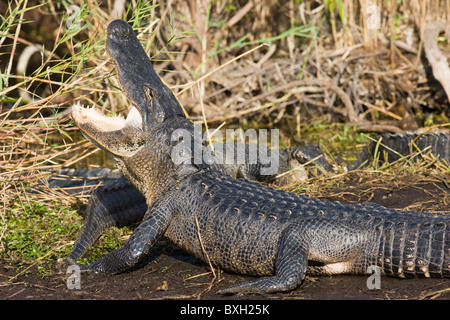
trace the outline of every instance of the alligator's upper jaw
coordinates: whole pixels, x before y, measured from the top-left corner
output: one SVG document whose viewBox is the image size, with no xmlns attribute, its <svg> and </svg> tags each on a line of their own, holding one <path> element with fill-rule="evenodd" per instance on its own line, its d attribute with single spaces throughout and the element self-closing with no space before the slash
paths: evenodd
<svg viewBox="0 0 450 320">
<path fill-rule="evenodd" d="M 119 116 L 114 116 L 108 117 L 97 111 L 94 107 L 90 108 L 84 108 L 79 103 L 72 106 L 72 116 L 75 122 L 85 137 L 103 149 L 110 152 L 115 156 L 122 157 L 129 157 L 135 154 L 144 145 L 143 132 L 143 121 L 140 112 L 133 106 L 126 119 Z"/>
<path fill-rule="evenodd" d="M 123 20 L 114 20 L 108 25 L 107 32 L 106 49 L 113 62 L 116 67 L 120 83 L 124 91 L 130 99 L 134 102 L 141 112 L 146 122 L 150 121 L 149 119 L 157 114 L 159 118 L 163 119 L 175 115 L 184 116 L 184 112 L 181 106 L 171 91 L 161 80 L 155 71 L 150 60 L 141 44 L 137 38 L 131 26 Z M 152 93 L 151 100 L 148 94 L 149 87 Z"/>
</svg>

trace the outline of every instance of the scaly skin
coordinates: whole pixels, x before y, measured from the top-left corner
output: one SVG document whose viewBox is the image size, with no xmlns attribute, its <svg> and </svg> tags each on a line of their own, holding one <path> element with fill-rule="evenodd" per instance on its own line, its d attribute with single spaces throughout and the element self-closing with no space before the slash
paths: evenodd
<svg viewBox="0 0 450 320">
<path fill-rule="evenodd" d="M 366 165 L 369 161 L 373 161 L 374 157 L 378 157 L 380 164 L 386 161 L 393 162 L 405 156 L 416 154 L 413 159 L 415 161 L 422 160 L 426 154 L 430 154 L 441 161 L 450 164 L 450 134 L 442 132 L 434 133 L 415 133 L 408 132 L 392 134 L 390 133 L 385 133 L 376 138 L 376 142 L 373 141 L 364 148 L 358 157 L 357 161 L 350 168 L 350 170 Z M 380 142 L 378 145 L 378 139 Z M 378 155 L 376 153 L 377 149 Z"/>
<path fill-rule="evenodd" d="M 450 218 L 445 215 L 391 210 L 374 204 L 347 205 L 294 194 L 266 187 L 256 183 L 232 178 L 205 164 L 193 164 L 189 158 L 181 163 L 173 160 L 172 155 L 181 142 L 171 134 L 180 129 L 190 133 L 190 141 L 183 146 L 202 148 L 201 142 L 194 139 L 194 126 L 183 115 L 164 114 L 165 106 L 172 106 L 177 103 L 174 96 L 157 87 L 146 87 L 146 103 L 138 105 L 141 121 L 135 117 L 119 126 L 105 130 L 103 120 L 93 116 L 91 111 L 75 106 L 72 114 L 76 123 L 85 136 L 112 154 L 119 169 L 146 199 L 148 211 L 123 248 L 114 251 L 81 270 L 99 273 L 114 273 L 126 271 L 145 260 L 155 242 L 164 236 L 199 259 L 206 260 L 206 254 L 214 265 L 229 271 L 262 277 L 256 280 L 236 285 L 221 292 L 227 294 L 253 292 L 275 292 L 292 290 L 300 284 L 308 270 L 315 274 L 337 274 L 341 273 L 364 274 L 368 265 L 378 265 L 384 274 L 403 277 L 431 276 L 450 277 Z M 113 21 L 107 31 L 128 27 L 123 21 Z M 199 233 L 204 247 L 200 245 Z"/>
<path fill-rule="evenodd" d="M 105 229 L 114 226 L 118 227 L 139 222 L 143 217 L 147 209 L 144 197 L 123 176 L 114 180 L 107 175 L 108 183 L 93 192 L 86 214 L 86 221 L 83 226 L 82 232 L 74 245 L 74 250 L 70 255 L 70 259 L 77 259 L 92 245 Z M 261 165 L 259 161 L 255 164 L 215 164 L 214 168 L 234 178 L 241 178 L 252 181 L 271 183 L 277 185 L 285 185 L 299 179 L 293 174 L 285 175 L 292 167 L 291 163 L 305 163 L 320 154 L 318 147 L 313 145 L 289 149 L 280 150 L 280 165 L 277 173 L 269 176 L 261 175 Z M 425 133 L 421 135 L 414 133 L 407 133 L 403 134 L 380 134 L 381 144 L 377 147 L 380 154 L 387 152 L 390 162 L 399 159 L 399 154 L 405 156 L 415 151 L 411 149 L 411 142 L 414 141 L 416 147 L 425 152 L 431 151 L 432 155 L 438 157 L 442 161 L 450 162 L 449 144 L 450 140 L 450 135 L 442 133 L 438 134 Z M 356 168 L 372 159 L 377 144 L 373 142 L 363 150 L 357 162 L 353 167 Z M 325 161 L 321 161 L 318 166 L 323 170 L 330 171 L 332 166 Z M 117 218 L 126 216 L 130 214 L 129 224 L 118 223 Z M 60 186 L 59 180 L 51 181 Z M 426 146 L 431 146 L 430 150 L 425 150 Z M 394 149 L 398 154 L 389 151 Z M 417 158 L 421 158 L 420 153 Z M 64 180 L 64 184 L 69 183 Z"/>
<path fill-rule="evenodd" d="M 105 229 L 113 226 L 117 227 L 128 226 L 140 222 L 145 214 L 147 207 L 145 199 L 136 188 L 132 185 L 122 176 L 107 174 L 103 177 L 100 170 L 95 169 L 88 171 L 65 171 L 49 178 L 49 186 L 62 188 L 69 192 L 77 192 L 88 184 L 103 184 L 93 191 L 90 198 L 82 230 L 69 257 L 73 261 L 81 257 L 90 246 L 92 246 Z M 297 160 L 300 163 L 305 163 L 320 154 L 320 150 L 315 145 L 290 149 L 285 149 L 280 152 L 280 168 L 276 175 L 266 176 L 260 174 L 261 164 L 222 165 L 216 164 L 215 168 L 235 178 L 242 178 L 246 180 L 270 183 L 277 185 L 290 184 L 296 177 L 292 175 L 282 175 L 292 168 L 289 164 Z M 380 152 L 387 150 L 390 162 L 398 159 L 398 155 L 385 148 L 388 147 L 406 157 L 411 151 L 409 146 L 415 138 L 415 144 L 419 150 L 425 150 L 426 146 L 431 146 L 431 153 L 442 161 L 450 162 L 449 144 L 450 140 L 450 135 L 442 133 L 436 134 L 429 133 L 421 135 L 413 133 L 400 134 L 384 134 L 380 136 L 383 145 L 378 146 Z M 369 161 L 376 147 L 376 143 L 371 143 L 361 154 L 353 168 L 356 168 Z M 331 166 L 324 161 L 318 166 L 326 171 L 331 170 Z M 90 180 L 82 179 L 78 181 L 71 177 L 90 178 Z"/>
<path fill-rule="evenodd" d="M 72 263 L 83 255 L 90 246 L 92 246 L 106 228 L 128 226 L 140 222 L 144 216 L 147 209 L 146 201 L 139 191 L 121 175 L 114 178 L 107 175 L 103 177 L 99 176 L 95 180 L 98 184 L 103 184 L 93 191 L 90 197 L 82 229 L 68 258 Z M 268 176 L 260 174 L 261 164 L 259 161 L 255 164 L 244 164 L 236 165 L 216 164 L 212 166 L 218 170 L 235 178 L 242 178 L 247 180 L 279 184 L 287 183 L 291 182 L 294 175 L 284 175 L 278 179 L 277 176 L 290 170 L 288 164 L 289 150 L 281 150 L 282 154 L 280 158 L 283 162 L 276 174 Z M 66 175 L 64 180 L 55 176 L 49 178 L 49 183 L 56 187 L 58 186 L 62 188 L 68 185 L 76 191 L 84 186 L 85 181 L 71 181 L 69 176 Z M 88 170 L 86 174 L 91 173 Z"/>
<path fill-rule="evenodd" d="M 440 277 L 450 277 L 450 220 L 447 215 L 392 210 L 373 204 L 347 205 L 294 194 L 238 179 L 234 179 L 210 168 L 197 168 L 192 165 L 177 166 L 170 182 L 165 188 L 164 195 L 158 198 L 149 208 L 141 224 L 137 227 L 124 247 L 113 252 L 83 269 L 99 273 L 116 273 L 124 271 L 143 261 L 156 241 L 164 236 L 197 258 L 205 260 L 207 254 L 213 265 L 232 272 L 265 277 L 223 290 L 223 294 L 254 292 L 274 292 L 291 290 L 299 285 L 304 278 L 308 265 L 313 265 L 309 271 L 315 274 L 336 274 L 341 273 L 364 274 L 368 265 L 379 265 L 384 274 L 403 277 L 435 276 Z M 149 136 L 158 137 L 153 141 L 161 141 L 159 145 L 152 144 L 133 157 L 123 160 L 125 167 L 130 168 L 129 162 L 141 161 L 153 152 L 167 154 L 169 133 L 183 122 L 188 126 L 184 118 L 171 118 L 149 131 Z M 138 186 L 144 194 L 149 180 L 137 178 Z M 205 249 L 200 245 L 199 232 Z M 200 225 L 197 230 L 196 219 Z"/>
</svg>

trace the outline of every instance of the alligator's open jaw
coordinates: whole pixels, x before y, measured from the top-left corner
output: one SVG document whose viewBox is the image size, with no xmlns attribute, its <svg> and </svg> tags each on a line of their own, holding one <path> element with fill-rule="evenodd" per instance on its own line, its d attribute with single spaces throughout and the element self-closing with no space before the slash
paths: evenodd
<svg viewBox="0 0 450 320">
<path fill-rule="evenodd" d="M 125 118 L 118 116 L 106 116 L 100 112 L 94 107 L 89 107 L 85 108 L 78 103 L 72 107 L 72 114 L 77 124 L 80 123 L 93 122 L 93 124 L 103 131 L 112 131 L 119 130 L 128 125 L 133 125 L 137 127 L 142 127 L 142 118 L 138 110 L 133 106 L 132 107 L 127 117 Z"/>
<path fill-rule="evenodd" d="M 129 157 L 136 153 L 143 145 L 143 122 L 142 115 L 133 105 L 127 117 L 113 116 L 109 117 L 104 115 L 93 107 L 85 108 L 78 103 L 72 106 L 72 116 L 75 122 L 85 137 L 100 147 L 112 153 L 113 155 L 121 157 Z"/>
</svg>

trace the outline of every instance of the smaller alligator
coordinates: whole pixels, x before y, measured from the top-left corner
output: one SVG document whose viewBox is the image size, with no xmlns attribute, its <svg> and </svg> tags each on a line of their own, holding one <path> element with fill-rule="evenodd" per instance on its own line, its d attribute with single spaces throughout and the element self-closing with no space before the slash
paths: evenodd
<svg viewBox="0 0 450 320">
<path fill-rule="evenodd" d="M 203 150 L 202 142 L 195 139 L 193 124 L 182 115 L 170 113 L 178 102 L 171 91 L 156 77 L 150 86 L 143 86 L 145 97 L 137 107 L 133 107 L 126 119 L 111 119 L 103 116 L 94 109 L 75 105 L 72 110 L 73 119 L 83 134 L 92 142 L 111 153 L 119 170 L 145 197 L 148 208 L 141 222 L 122 248 L 115 250 L 88 266 L 81 266 L 81 270 L 97 273 L 116 273 L 126 271 L 144 262 L 156 241 L 164 236 L 194 256 L 224 270 L 261 277 L 251 281 L 237 284 L 220 292 L 224 294 L 245 293 L 267 293 L 293 290 L 301 284 L 307 272 L 319 275 L 342 274 L 365 274 L 368 267 L 377 266 L 382 274 L 400 277 L 450 277 L 450 219 L 447 215 L 393 210 L 374 204 L 348 205 L 286 192 L 241 179 L 234 179 L 205 163 L 194 163 L 190 157 L 179 163 L 171 156 L 181 143 Z M 133 29 L 122 20 L 114 20 L 108 27 L 108 41 L 122 43 L 124 37 L 132 41 Z M 177 129 L 189 133 L 189 141 L 180 141 L 172 135 Z"/>
<path fill-rule="evenodd" d="M 441 161 L 450 164 L 450 134 L 444 132 L 430 133 L 417 133 L 408 132 L 404 133 L 385 133 L 379 136 L 362 150 L 358 157 L 357 161 L 350 167 L 350 170 L 356 169 L 366 165 L 374 159 L 378 159 L 379 164 L 386 162 L 392 163 L 404 157 L 411 156 L 414 161 L 419 161 L 424 159 L 426 155 L 435 157 Z"/>
</svg>

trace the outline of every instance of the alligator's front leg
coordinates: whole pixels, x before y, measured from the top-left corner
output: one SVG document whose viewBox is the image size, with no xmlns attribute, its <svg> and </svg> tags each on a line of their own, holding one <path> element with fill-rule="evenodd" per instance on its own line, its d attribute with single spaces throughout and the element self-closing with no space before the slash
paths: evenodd
<svg viewBox="0 0 450 320">
<path fill-rule="evenodd" d="M 90 271 L 96 273 L 107 273 L 107 274 L 123 272 L 143 261 L 156 241 L 164 234 L 169 224 L 171 214 L 168 206 L 156 204 L 147 211 L 141 224 L 135 230 L 129 238 L 124 247 L 113 251 L 90 265 L 81 267 L 81 271 Z"/>
</svg>

